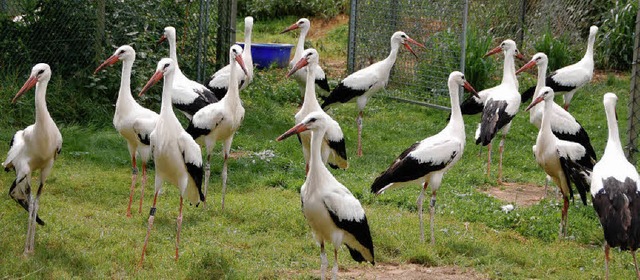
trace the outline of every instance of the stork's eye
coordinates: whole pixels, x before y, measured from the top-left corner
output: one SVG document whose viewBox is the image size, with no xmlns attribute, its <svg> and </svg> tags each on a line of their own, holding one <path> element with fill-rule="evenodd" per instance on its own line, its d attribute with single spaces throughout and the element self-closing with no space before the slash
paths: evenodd
<svg viewBox="0 0 640 280">
<path fill-rule="evenodd" d="M 465 76 L 464 75 L 460 77 L 462 78 L 460 79 L 465 80 Z"/>
<path fill-rule="evenodd" d="M 309 119 L 308 123 L 312 123 L 318 120 L 317 119 L 317 118 L 314 117 L 314 118 Z"/>
<path fill-rule="evenodd" d="M 44 72 L 43 68 L 42 70 L 39 70 L 37 74 L 40 75 L 44 73 Z"/>
<path fill-rule="evenodd" d="M 125 53 L 125 50 L 120 50 L 118 54 L 121 54 Z"/>
<path fill-rule="evenodd" d="M 165 69 L 169 67 L 170 65 L 170 63 L 166 63 L 163 68 L 165 68 Z"/>
</svg>

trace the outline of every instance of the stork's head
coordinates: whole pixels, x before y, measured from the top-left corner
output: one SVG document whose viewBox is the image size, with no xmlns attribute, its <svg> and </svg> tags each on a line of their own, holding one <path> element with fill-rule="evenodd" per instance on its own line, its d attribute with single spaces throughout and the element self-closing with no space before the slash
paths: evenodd
<svg viewBox="0 0 640 280">
<path fill-rule="evenodd" d="M 254 21 L 254 18 L 250 16 L 248 16 L 244 18 L 245 30 L 245 32 L 252 29 Z"/>
<path fill-rule="evenodd" d="M 300 18 L 297 22 L 293 24 L 281 32 L 279 33 L 282 34 L 296 29 L 307 30 L 310 28 L 310 21 L 306 18 Z"/>
<path fill-rule="evenodd" d="M 142 96 L 150 88 L 158 82 L 165 76 L 170 73 L 172 73 L 175 69 L 175 61 L 170 58 L 162 58 L 158 63 L 156 70 L 154 74 L 145 85 L 138 96 Z"/>
<path fill-rule="evenodd" d="M 616 121 L 618 120 L 617 112 L 616 107 L 617 102 L 618 98 L 617 95 L 611 92 L 609 92 L 605 94 L 603 98 L 603 102 L 605 109 L 609 108 L 613 108 L 613 110 Z"/>
<path fill-rule="evenodd" d="M 230 59 L 230 61 L 236 61 L 241 68 L 247 77 L 249 75 L 245 65 L 244 61 L 241 56 L 243 51 L 242 47 L 236 44 L 234 44 L 230 49 L 229 53 Z"/>
<path fill-rule="evenodd" d="M 51 70 L 49 65 L 45 63 L 39 63 L 32 68 L 31 73 L 28 79 L 12 100 L 12 103 L 15 103 L 17 99 L 30 89 L 34 87 L 37 83 L 42 82 L 48 82 L 51 76 Z"/>
<path fill-rule="evenodd" d="M 553 102 L 553 99 L 555 94 L 553 89 L 549 87 L 546 86 L 541 89 L 539 94 L 537 98 L 532 101 L 532 103 L 524 110 L 526 111 L 530 110 L 532 108 L 543 101 L 548 102 Z"/>
<path fill-rule="evenodd" d="M 475 90 L 468 81 L 466 81 L 464 74 L 458 71 L 454 71 L 450 73 L 449 77 L 449 81 L 453 81 L 455 83 L 459 86 L 462 86 L 468 91 L 478 98 L 480 98 Z"/>
<path fill-rule="evenodd" d="M 514 41 L 510 39 L 506 39 L 498 46 L 492 49 L 485 54 L 484 57 L 490 56 L 497 53 L 501 52 L 501 51 L 505 53 L 505 55 L 510 54 L 514 55 L 517 58 L 521 60 L 525 60 L 524 56 L 520 53 L 515 42 L 516 41 Z"/>
<path fill-rule="evenodd" d="M 327 127 L 328 123 L 332 121 L 326 113 L 317 111 L 311 113 L 305 117 L 302 121 L 278 137 L 276 140 L 279 141 L 283 140 L 293 135 L 309 130 L 316 132 Z"/>
<path fill-rule="evenodd" d="M 409 44 L 410 43 L 414 44 L 423 48 L 426 48 L 423 44 L 419 43 L 413 39 L 409 37 L 406 33 L 401 31 L 397 31 L 392 35 L 391 40 L 391 45 L 400 44 L 404 45 L 406 49 L 410 51 L 416 58 L 418 57 Z"/>
<path fill-rule="evenodd" d="M 123 45 L 116 50 L 114 54 L 105 60 L 100 66 L 95 69 L 94 74 L 108 66 L 110 66 L 114 64 L 120 60 L 124 60 L 131 61 L 135 60 L 135 55 L 136 55 L 135 51 L 131 46 L 127 45 Z"/>
<path fill-rule="evenodd" d="M 589 31 L 590 36 L 595 36 L 598 30 L 598 27 L 594 25 L 595 26 L 591 26 L 590 29 L 590 33 Z"/>
<path fill-rule="evenodd" d="M 167 40 L 175 41 L 176 39 L 176 32 L 175 28 L 171 26 L 168 26 L 164 28 L 164 31 L 157 44 L 159 44 Z"/>
<path fill-rule="evenodd" d="M 286 77 L 289 77 L 297 71 L 302 68 L 310 64 L 318 64 L 319 62 L 319 56 L 318 51 L 312 48 L 309 48 L 304 51 L 301 58 L 293 67 L 287 74 Z"/>
<path fill-rule="evenodd" d="M 518 74 L 537 65 L 537 66 L 542 67 L 546 67 L 548 63 L 548 59 L 547 55 L 541 52 L 539 52 L 534 55 L 531 60 L 516 71 L 516 74 Z"/>
</svg>

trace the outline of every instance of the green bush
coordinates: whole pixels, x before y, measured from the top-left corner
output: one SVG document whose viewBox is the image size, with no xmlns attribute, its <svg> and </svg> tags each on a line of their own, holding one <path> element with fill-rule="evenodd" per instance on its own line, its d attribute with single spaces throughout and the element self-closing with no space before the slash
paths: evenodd
<svg viewBox="0 0 640 280">
<path fill-rule="evenodd" d="M 477 90 L 482 90 L 494 86 L 495 84 L 492 80 L 491 74 L 494 73 L 497 66 L 496 60 L 491 58 L 484 58 L 485 53 L 494 47 L 493 38 L 489 33 L 483 33 L 476 28 L 470 27 L 467 32 L 466 37 L 466 41 L 465 76 L 466 80 Z"/>
<path fill-rule="evenodd" d="M 549 61 L 548 66 L 551 71 L 558 69 L 576 62 L 579 58 L 579 51 L 572 51 L 568 42 L 568 39 L 563 37 L 559 38 L 554 37 L 552 33 L 547 29 L 544 34 L 538 38 L 534 45 L 536 52 L 544 52 L 548 57 Z M 584 52 L 584 47 L 582 49 Z"/>
<path fill-rule="evenodd" d="M 604 16 L 596 43 L 598 47 L 595 56 L 600 66 L 608 69 L 625 70 L 629 70 L 632 64 L 634 43 L 635 23 L 638 9 L 638 1 L 634 0 L 621 0 L 615 2 L 613 6 Z"/>
<path fill-rule="evenodd" d="M 329 18 L 345 12 L 349 5 L 349 0 L 340 0 L 336 1 L 328 0 L 288 1 L 290 0 L 242 0 L 238 1 L 238 15 L 251 15 L 257 19 L 262 18 L 275 18 L 292 15 L 300 17 L 320 17 Z"/>
</svg>

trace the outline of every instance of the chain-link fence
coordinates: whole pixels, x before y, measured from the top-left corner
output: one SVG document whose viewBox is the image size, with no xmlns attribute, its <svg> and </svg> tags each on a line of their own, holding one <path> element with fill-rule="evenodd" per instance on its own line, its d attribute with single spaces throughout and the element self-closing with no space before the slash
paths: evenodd
<svg viewBox="0 0 640 280">
<path fill-rule="evenodd" d="M 635 165 L 637 161 L 638 143 L 638 138 L 640 131 L 640 68 L 637 66 L 640 58 L 640 10 L 638 8 L 636 18 L 634 48 L 633 60 L 631 74 L 631 84 L 629 101 L 628 122 L 626 147 L 625 149 L 626 155 L 630 162 Z"/>
</svg>

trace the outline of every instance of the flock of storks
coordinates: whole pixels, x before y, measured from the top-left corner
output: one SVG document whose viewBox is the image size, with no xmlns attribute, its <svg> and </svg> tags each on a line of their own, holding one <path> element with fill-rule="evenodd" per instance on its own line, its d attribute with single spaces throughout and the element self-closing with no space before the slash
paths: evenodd
<svg viewBox="0 0 640 280">
<path fill-rule="evenodd" d="M 431 242 L 434 243 L 434 214 L 437 191 L 444 175 L 462 156 L 466 140 L 462 114 L 483 114 L 475 136 L 476 143 L 488 146 L 487 176 L 491 167 L 491 141 L 502 130 L 498 179 L 500 183 L 505 136 L 522 102 L 532 101 L 526 109 L 530 114 L 530 122 L 540 129 L 533 150 L 537 162 L 560 189 L 564 200 L 559 236 L 566 236 L 569 199 L 573 197 L 573 183 L 586 205 L 588 190 L 605 234 L 605 267 L 608 267 L 610 245 L 631 251 L 639 278 L 635 254 L 640 237 L 639 177 L 635 167 L 626 160 L 621 146 L 615 111 L 617 96 L 611 92 L 604 95 L 604 104 L 609 130 L 607 146 L 599 162 L 585 130 L 567 110 L 575 92 L 591 80 L 593 73 L 593 48 L 597 27 L 591 26 L 586 54 L 579 62 L 547 74 L 548 57 L 539 52 L 519 70 L 515 70 L 515 58 L 524 59 L 513 40 L 506 40 L 485 55 L 504 53 L 503 81 L 495 87 L 476 92 L 461 72 L 455 71 L 449 75 L 448 83 L 451 105 L 450 121 L 442 131 L 412 145 L 398 156 L 386 171 L 382 172 L 371 185 L 371 192 L 378 194 L 411 182 L 423 185 L 418 201 L 421 237 L 424 242 L 423 202 L 427 186 L 431 189 L 430 210 Z M 176 30 L 172 27 L 166 27 L 160 41 L 169 41 L 170 57 L 159 60 L 155 72 L 141 91 L 140 96 L 160 80 L 164 81 L 160 114 L 138 105 L 131 92 L 130 78 L 136 54 L 130 45 L 122 45 L 93 72 L 122 61 L 122 76 L 113 122 L 116 129 L 127 141 L 132 164 L 130 195 L 126 215 L 130 217 L 140 160 L 142 167 L 141 195 L 138 212 L 141 212 L 146 182 L 146 162 L 153 157 L 155 164 L 155 193 L 139 265 L 143 262 L 155 215 L 157 198 L 164 181 L 177 186 L 181 195 L 174 257 L 178 260 L 183 201 L 184 196 L 193 204 L 205 203 L 210 174 L 210 158 L 216 143 L 220 141 L 223 147 L 222 192 L 222 210 L 227 183 L 227 162 L 233 138 L 243 120 L 244 110 L 239 94 L 253 80 L 253 63 L 251 52 L 252 16 L 245 19 L 245 49 L 233 44 L 229 51 L 230 64 L 219 70 L 203 85 L 189 79 L 180 71 L 176 51 Z M 409 43 L 425 47 L 400 30 L 391 36 L 391 51 L 387 58 L 349 75 L 331 91 L 316 49 L 302 49 L 311 21 L 303 18 L 281 33 L 300 28 L 301 32 L 287 77 L 295 77 L 303 94 L 303 102 L 295 118 L 296 125 L 276 139 L 280 141 L 295 134 L 301 143 L 305 161 L 306 179 L 300 190 L 303 213 L 321 249 L 321 276 L 323 280 L 328 264 L 324 243 L 334 244 L 334 264 L 331 277 L 336 278 L 338 270 L 337 255 L 340 245 L 345 244 L 354 260 L 375 263 L 373 242 L 363 207 L 345 186 L 335 179 L 327 167 L 346 169 L 348 164 L 344 138 L 340 125 L 324 111 L 332 104 L 355 101 L 359 110 L 357 155 L 362 156 L 362 112 L 370 96 L 386 86 L 401 44 L 415 55 Z M 52 71 L 47 64 L 41 63 L 34 66 L 29 77 L 12 102 L 35 86 L 35 123 L 14 134 L 6 160 L 2 164 L 6 171 L 14 170 L 16 175 L 9 192 L 11 197 L 30 213 L 24 253 L 29 255 L 34 251 L 36 223 L 45 225 L 38 215 L 38 203 L 45 181 L 62 146 L 62 136 L 47 110 L 45 94 Z M 524 70 L 538 66 L 537 85 L 519 94 L 517 75 Z M 35 195 L 31 193 L 31 172 L 40 170 L 39 184 Z M 174 112 L 174 106 L 190 120 L 184 129 Z M 316 87 L 329 93 L 320 105 L 316 95 Z M 460 87 L 472 92 L 472 96 L 460 103 Z M 564 107 L 553 102 L 554 96 L 564 92 Z M 207 151 L 204 162 L 201 146 Z"/>
</svg>

